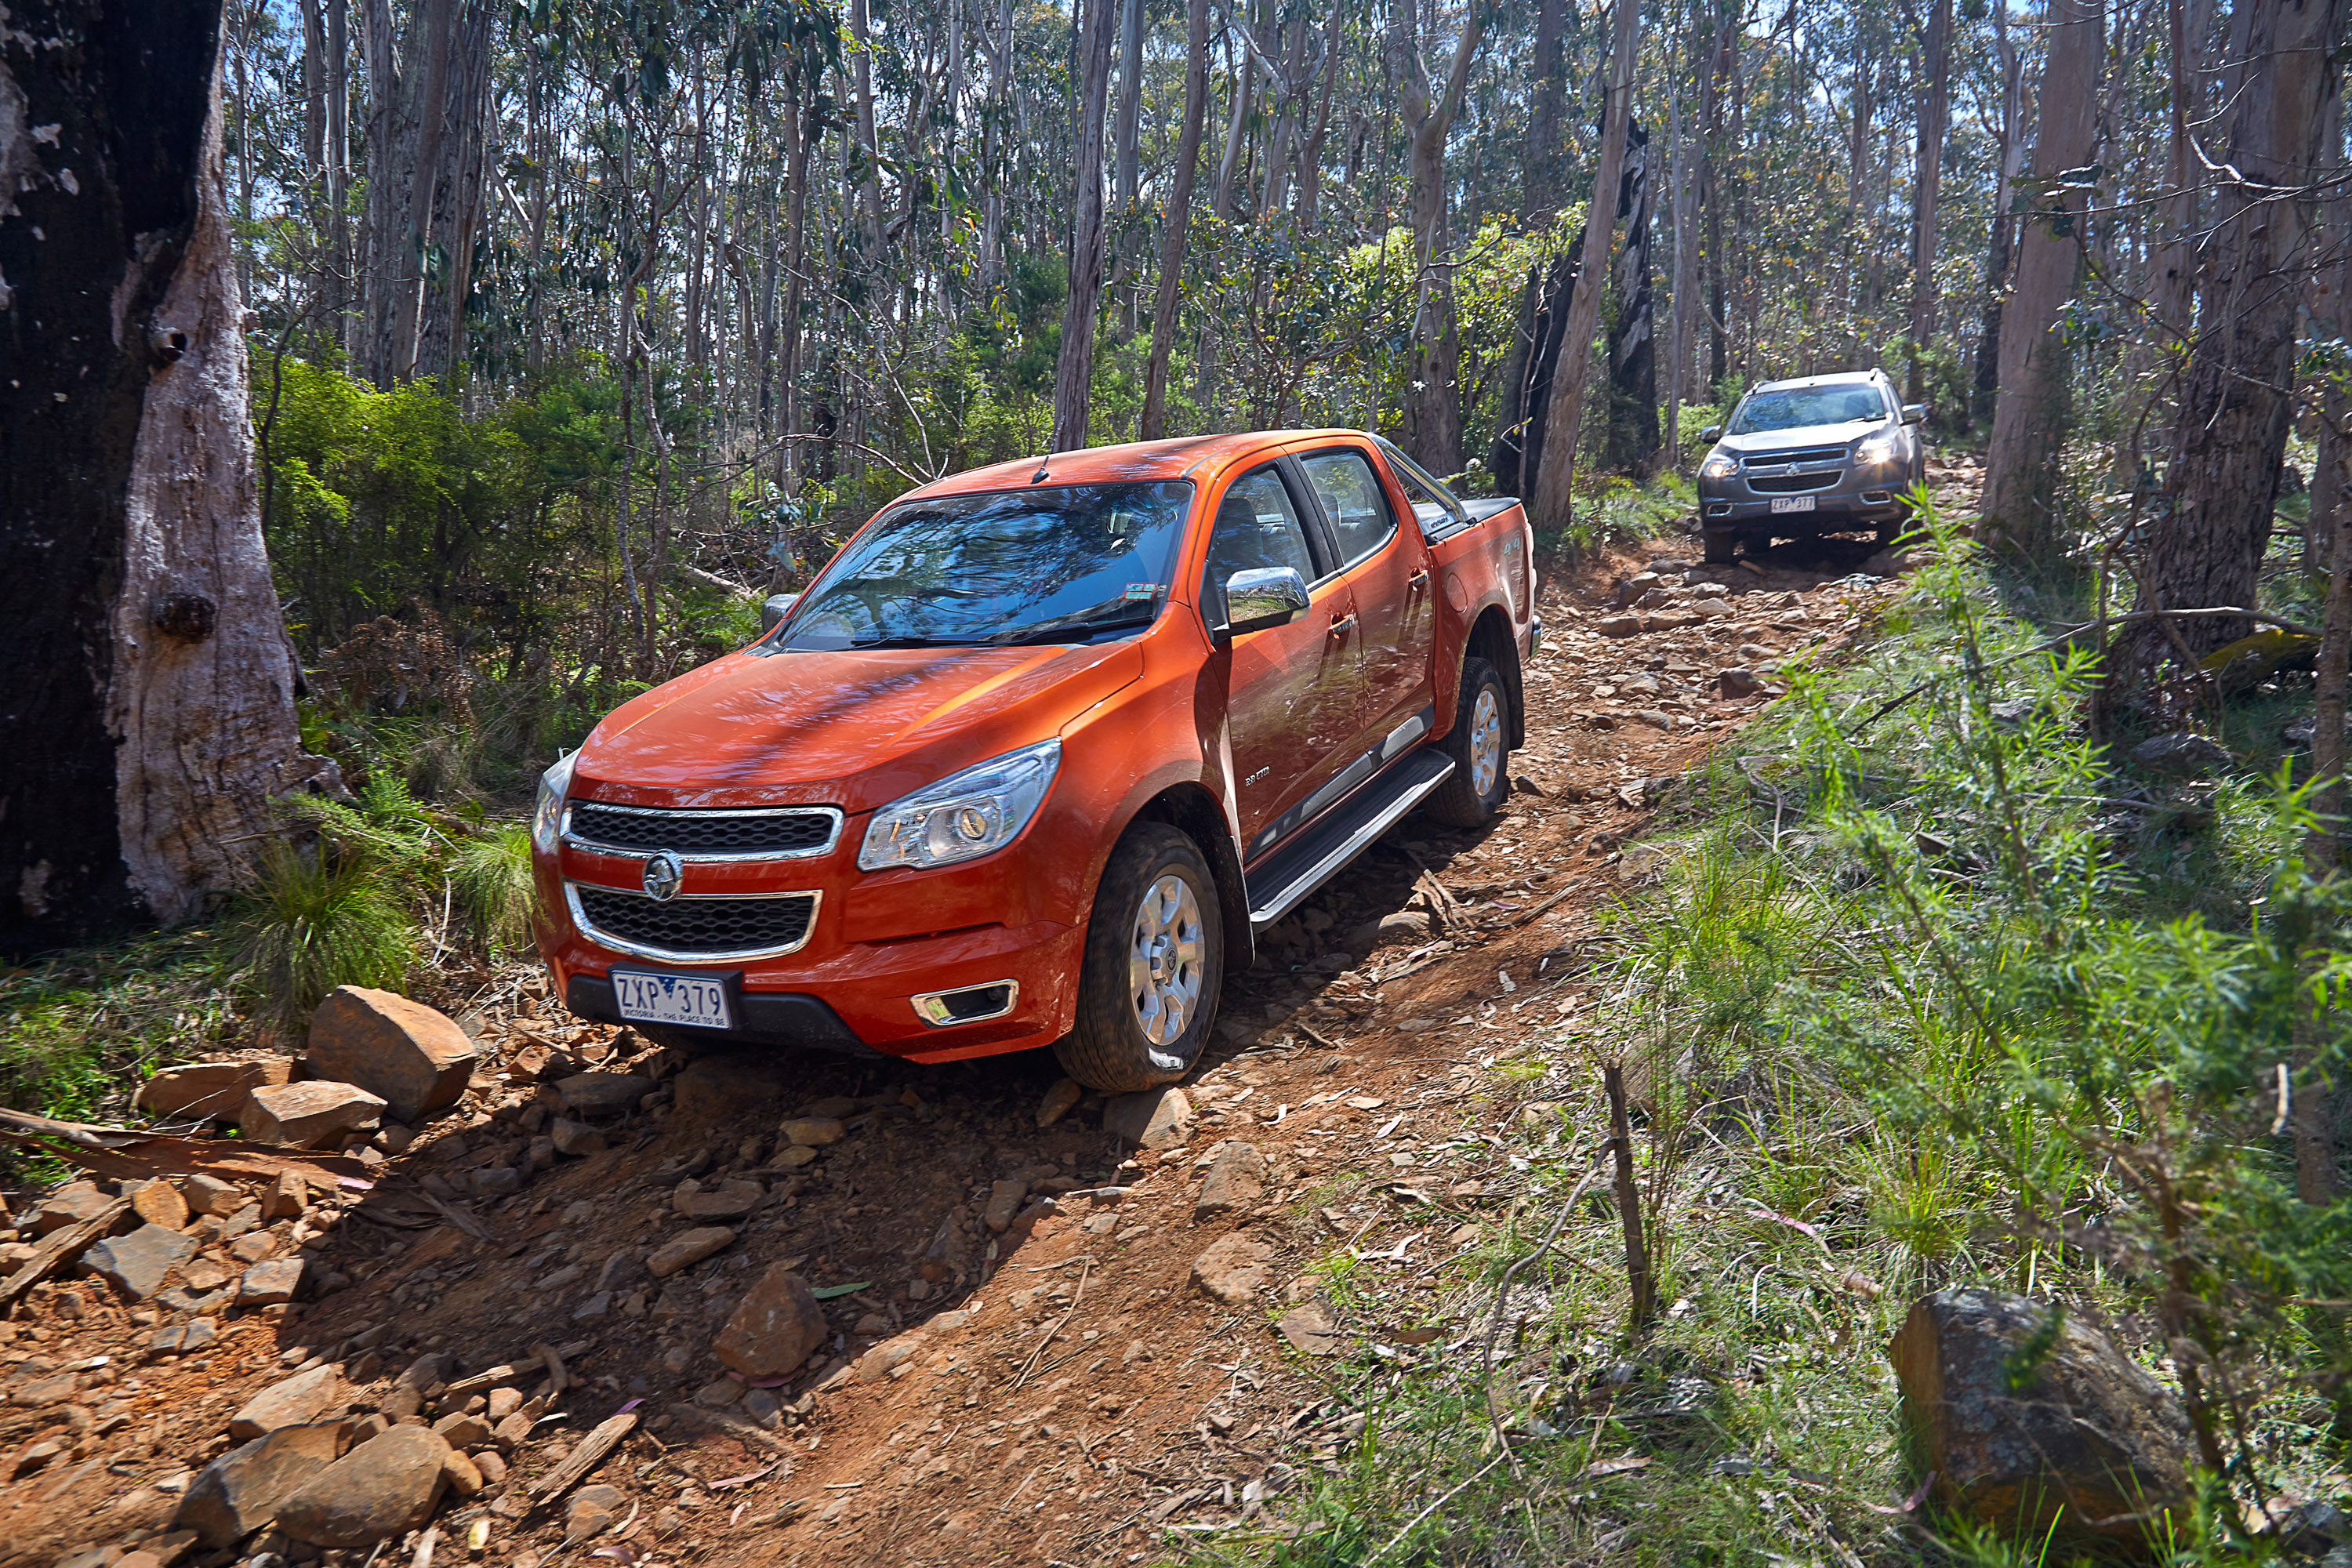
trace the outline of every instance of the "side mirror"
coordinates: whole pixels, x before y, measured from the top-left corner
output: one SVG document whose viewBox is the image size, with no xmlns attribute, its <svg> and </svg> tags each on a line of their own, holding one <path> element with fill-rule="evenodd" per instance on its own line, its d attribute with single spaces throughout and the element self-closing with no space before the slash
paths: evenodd
<svg viewBox="0 0 2352 1568">
<path fill-rule="evenodd" d="M 1232 636 L 1287 625 L 1309 608 L 1309 596 L 1306 583 L 1295 567 L 1282 567 L 1244 569 L 1227 577 L 1223 586 L 1226 617 L 1223 634 Z"/>
<path fill-rule="evenodd" d="M 1924 422 L 1927 410 L 1925 404 L 1908 404 L 1903 405 L 1902 412 L 1903 422 L 1906 424 L 1919 424 Z"/>
<path fill-rule="evenodd" d="M 796 594 L 779 594 L 769 596 L 761 606 L 761 624 L 762 636 L 771 631 L 785 618 L 796 604 L 800 595 Z"/>
<path fill-rule="evenodd" d="M 1718 441 L 1723 434 L 1723 426 L 1719 425 L 1711 425 L 1702 428 L 1698 434 L 1699 440 L 1709 443 Z"/>
</svg>

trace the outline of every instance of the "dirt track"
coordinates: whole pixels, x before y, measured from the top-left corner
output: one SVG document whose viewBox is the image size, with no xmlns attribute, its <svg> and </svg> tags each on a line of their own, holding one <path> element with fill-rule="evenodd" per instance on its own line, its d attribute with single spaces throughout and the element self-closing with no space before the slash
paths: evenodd
<svg viewBox="0 0 2352 1568">
<path fill-rule="evenodd" d="M 447 1351 L 466 1373 L 553 1346 L 571 1383 L 512 1457 L 507 1486 L 443 1512 L 443 1562 L 461 1560 L 467 1524 L 488 1519 L 488 1563 L 551 1562 L 565 1538 L 562 1513 L 527 1513 L 521 1486 L 629 1400 L 646 1422 L 591 1478 L 625 1494 L 612 1531 L 639 1563 L 1129 1563 L 1151 1553 L 1162 1530 L 1212 1528 L 1264 1506 L 1361 1430 L 1362 1417 L 1328 1398 L 1310 1351 L 1453 1337 L 1431 1293 L 1424 1321 L 1340 1321 L 1303 1267 L 1338 1247 L 1403 1281 L 1451 1256 L 1470 1215 L 1512 1203 L 1516 1178 L 1486 1133 L 1512 1110 L 1508 1079 L 1486 1069 L 1582 1004 L 1572 963 L 1599 905 L 1646 873 L 1616 847 L 1642 830 L 1650 781 L 1682 773 L 1770 697 L 1775 660 L 1843 642 L 1896 585 L 1849 576 L 1870 550 L 1832 542 L 1715 575 L 1727 613 L 1685 624 L 1693 589 L 1631 612 L 1663 628 L 1612 637 L 1617 583 L 1668 550 L 1621 553 L 1550 589 L 1550 645 L 1528 674 L 1528 740 L 1507 814 L 1478 836 L 1410 818 L 1280 929 L 1255 972 L 1227 986 L 1219 1041 L 1184 1087 L 1198 1121 L 1177 1143 L 1128 1153 L 1091 1098 L 1044 1130 L 1037 1111 L 1059 1073 L 1045 1053 L 925 1069 L 812 1057 L 691 1070 L 553 1013 L 519 973 L 476 1004 L 487 1064 L 464 1108 L 436 1122 L 331 1231 L 324 1294 L 284 1315 L 230 1318 L 207 1352 L 151 1359 L 154 1330 L 91 1279 L 44 1287 L 0 1337 L 17 1405 L 0 1412 L 5 1480 L 37 1442 L 63 1439 L 58 1453 L 0 1496 L 0 1564 L 47 1564 L 161 1527 L 174 1494 L 155 1489 L 223 1449 L 227 1412 L 314 1354 L 341 1363 L 354 1409 L 378 1407 L 418 1355 Z M 475 1197 L 474 1167 L 525 1164 L 543 1074 L 624 1067 L 667 1077 L 676 1103 L 604 1125 L 611 1149 L 554 1163 L 513 1197 Z M 769 1265 L 790 1258 L 816 1288 L 859 1287 L 824 1302 L 834 1342 L 784 1387 L 748 1390 L 725 1376 L 709 1344 L 744 1289 Z M 1195 1217 L 1203 1171 L 1236 1139 L 1263 1157 L 1263 1191 L 1220 1215 Z M 1227 1236 L 1259 1243 L 1263 1274 L 1224 1305 L 1194 1283 L 1194 1260 Z M 739 1229 L 732 1246 L 661 1281 L 645 1272 L 644 1255 L 684 1228 L 716 1222 Z M 679 1184 L 759 1183 L 758 1206 L 740 1221 L 680 1218 Z M 814 1111 L 840 1118 L 845 1134 L 801 1168 L 777 1165 L 779 1119 Z M 1003 1235 L 985 1223 L 995 1183 L 1029 1189 Z M 1404 911 L 1428 924 L 1366 952 L 1365 927 Z M 1727 667 L 1759 675 L 1753 694 L 1717 696 Z M 63 1399 L 58 1371 L 102 1354 Z"/>
</svg>

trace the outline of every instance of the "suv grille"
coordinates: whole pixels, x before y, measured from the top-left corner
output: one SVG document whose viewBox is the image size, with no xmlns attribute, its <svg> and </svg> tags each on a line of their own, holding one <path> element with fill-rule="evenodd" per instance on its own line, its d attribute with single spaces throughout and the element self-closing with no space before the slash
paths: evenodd
<svg viewBox="0 0 2352 1568">
<path fill-rule="evenodd" d="M 808 938 L 817 905 L 816 894 L 803 892 L 761 898 L 680 899 L 664 902 L 636 894 L 574 883 L 569 888 L 593 936 L 606 935 L 644 949 L 686 957 L 785 952 L 801 947 Z"/>
<path fill-rule="evenodd" d="M 1839 471 L 1818 471 L 1801 474 L 1751 478 L 1748 482 L 1751 489 L 1759 493 L 1799 493 L 1827 489 L 1835 485 L 1843 476 Z"/>
<path fill-rule="evenodd" d="M 635 853 L 670 851 L 683 856 L 715 855 L 798 857 L 822 853 L 830 847 L 842 822 L 841 814 L 834 807 L 757 808 L 736 810 L 670 810 L 626 807 L 589 801 L 572 802 L 567 834 L 577 843 Z"/>
<path fill-rule="evenodd" d="M 1771 466 L 1787 464 L 1844 463 L 1848 456 L 1848 450 L 1842 446 L 1747 454 L 1744 461 L 1750 466 Z"/>
</svg>

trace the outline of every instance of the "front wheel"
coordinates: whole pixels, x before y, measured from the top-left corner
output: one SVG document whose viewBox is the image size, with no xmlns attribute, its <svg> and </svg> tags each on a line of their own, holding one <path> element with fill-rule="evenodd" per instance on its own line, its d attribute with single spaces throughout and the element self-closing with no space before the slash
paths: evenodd
<svg viewBox="0 0 2352 1568">
<path fill-rule="evenodd" d="M 1213 873 L 1195 843 L 1183 833 L 1163 824 L 1145 823 L 1132 827 L 1114 849 L 1103 871 L 1088 925 L 1075 1028 L 1054 1047 L 1069 1077 L 1097 1092 L 1136 1092 L 1174 1082 L 1189 1070 L 1207 1043 L 1219 999 L 1223 964 L 1221 906 Z"/>
<path fill-rule="evenodd" d="M 1730 564 L 1734 559 L 1738 535 L 1728 530 L 1705 530 L 1701 534 L 1704 563 L 1709 564 Z"/>
<path fill-rule="evenodd" d="M 1454 827 L 1474 828 L 1486 825 L 1500 807 L 1509 789 L 1506 770 L 1508 723 L 1507 697 L 1498 673 L 1485 660 L 1472 657 L 1465 660 L 1454 726 L 1443 744 L 1455 769 L 1425 800 L 1426 810 L 1437 821 Z"/>
</svg>

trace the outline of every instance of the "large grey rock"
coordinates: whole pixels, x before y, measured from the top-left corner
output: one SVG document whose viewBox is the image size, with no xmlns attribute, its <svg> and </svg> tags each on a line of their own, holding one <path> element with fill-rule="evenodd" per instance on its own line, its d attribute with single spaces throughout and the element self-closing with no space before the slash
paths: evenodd
<svg viewBox="0 0 2352 1568">
<path fill-rule="evenodd" d="M 161 1115 L 183 1114 L 223 1121 L 236 1119 L 252 1089 L 286 1084 L 289 1079 L 293 1063 L 284 1058 L 191 1063 L 163 1068 L 142 1084 L 133 1100 L 138 1108 Z"/>
<path fill-rule="evenodd" d="M 190 1258 L 197 1249 L 195 1238 L 154 1224 L 146 1224 L 127 1235 L 101 1240 L 82 1252 L 82 1264 L 133 1300 L 145 1300 L 161 1291 L 169 1270 Z"/>
<path fill-rule="evenodd" d="M 447 1480 L 448 1445 L 428 1427 L 398 1425 L 352 1450 L 299 1487 L 279 1508 L 276 1526 L 293 1539 L 323 1547 L 365 1547 L 420 1527 L 429 1520 Z"/>
<path fill-rule="evenodd" d="M 90 1181 L 77 1181 L 64 1184 L 47 1195 L 35 1210 L 28 1228 L 34 1236 L 42 1236 L 93 1218 L 107 1209 L 114 1201 Z"/>
<path fill-rule="evenodd" d="M 479 1051 L 457 1024 L 434 1008 L 388 991 L 345 985 L 330 994 L 312 1015 L 306 1054 L 317 1077 L 352 1083 L 381 1098 L 395 1119 L 411 1122 L 425 1112 L 455 1105 L 464 1096 Z"/>
<path fill-rule="evenodd" d="M 338 1400 L 341 1392 L 341 1379 L 334 1365 L 323 1365 L 282 1380 L 261 1391 L 236 1411 L 229 1422 L 230 1435 L 242 1443 L 280 1428 L 316 1423 Z"/>
<path fill-rule="evenodd" d="M 305 1272 L 304 1261 L 299 1258 L 271 1258 L 256 1263 L 240 1277 L 237 1300 L 240 1305 L 248 1308 L 279 1304 L 291 1301 L 299 1291 Z"/>
<path fill-rule="evenodd" d="M 221 1549 L 271 1522 L 283 1502 L 309 1479 L 335 1461 L 338 1428 L 333 1423 L 281 1427 L 233 1449 L 209 1463 L 189 1485 L 172 1518 L 172 1529 L 194 1530 L 205 1547 Z"/>
<path fill-rule="evenodd" d="M 2162 1510 L 2185 1510 L 2191 1495 L 2187 1466 L 2189 1428 L 2178 1403 L 2158 1380 L 2087 1324 L 2067 1317 L 2052 1336 L 2050 1305 L 1979 1287 L 1942 1290 L 1916 1301 L 1888 1347 L 1922 1465 L 1934 1471 L 1936 1494 L 1954 1512 L 2021 1541 L 2041 1542 L 2055 1521 L 2062 1535 L 2098 1538 L 2119 1549 L 2143 1550 Z"/>
<path fill-rule="evenodd" d="M 382 1098 L 345 1082 L 308 1081 L 253 1089 L 238 1121 L 247 1137 L 257 1142 L 295 1147 L 317 1147 L 347 1131 L 375 1127 L 387 1105 Z"/>
<path fill-rule="evenodd" d="M 1181 1089 L 1171 1088 L 1114 1097 L 1105 1105 L 1104 1130 L 1133 1144 L 1146 1148 L 1159 1148 L 1180 1142 L 1190 1133 L 1195 1120 L 1192 1103 Z"/>
<path fill-rule="evenodd" d="M 828 1336 L 822 1308 L 804 1279 L 780 1266 L 770 1268 L 740 1300 L 713 1344 L 714 1354 L 725 1364 L 749 1381 L 782 1376 L 797 1369 Z"/>
</svg>

